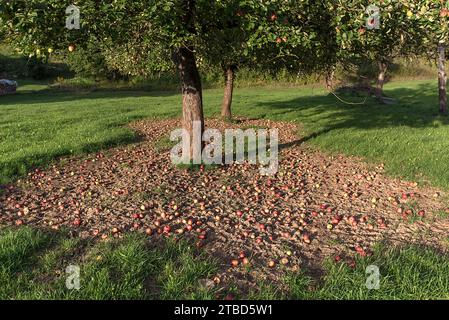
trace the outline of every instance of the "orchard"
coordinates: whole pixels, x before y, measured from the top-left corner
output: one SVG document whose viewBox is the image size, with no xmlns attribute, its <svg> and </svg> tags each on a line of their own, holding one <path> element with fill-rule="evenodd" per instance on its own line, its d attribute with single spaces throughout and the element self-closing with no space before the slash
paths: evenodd
<svg viewBox="0 0 449 320">
<path fill-rule="evenodd" d="M 449 2 L 441 0 L 271 0 L 150 0 L 20 1 L 8 0 L 0 2 L 0 241 L 0 258 L 6 261 L 0 272 L 0 298 L 140 299 L 448 299 L 449 173 L 446 58 L 449 39 Z M 63 270 L 82 281 L 66 284 Z"/>
<path fill-rule="evenodd" d="M 45 47 L 72 52 L 78 47 L 82 48 L 94 43 L 98 50 L 105 50 L 111 55 L 121 55 L 120 51 L 132 49 L 133 62 L 149 72 L 156 72 L 166 69 L 171 62 L 179 72 L 183 96 L 184 127 L 191 131 L 192 121 L 203 121 L 201 76 L 198 71 L 197 59 L 205 59 L 207 64 L 220 66 L 224 71 L 225 89 L 222 107 L 222 117 L 231 118 L 231 106 L 235 74 L 240 66 L 247 64 L 263 69 L 285 65 L 303 72 L 324 72 L 330 81 L 336 64 L 346 65 L 352 59 L 372 61 L 378 68 L 376 97 L 382 101 L 382 91 L 389 65 L 399 56 L 414 56 L 439 57 L 440 92 L 445 82 L 444 59 L 442 51 L 447 37 L 447 14 L 449 9 L 444 1 L 433 0 L 393 1 L 372 1 L 368 7 L 364 1 L 324 1 L 317 4 L 312 1 L 276 1 L 270 2 L 229 0 L 225 1 L 103 1 L 87 1 L 68 9 L 64 2 L 54 0 L 43 5 L 40 1 L 17 2 L 13 1 L 3 3 L 1 16 L 6 31 L 23 50 L 36 55 L 45 54 Z M 447 106 L 440 96 L 440 111 L 447 114 Z M 73 23 L 77 19 L 77 25 L 64 26 L 67 23 Z"/>
</svg>

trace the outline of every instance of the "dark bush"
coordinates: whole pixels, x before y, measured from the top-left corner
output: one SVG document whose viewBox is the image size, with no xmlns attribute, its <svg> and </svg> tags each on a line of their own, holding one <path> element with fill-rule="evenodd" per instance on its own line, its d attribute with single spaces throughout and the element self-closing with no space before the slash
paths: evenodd
<svg viewBox="0 0 449 320">
<path fill-rule="evenodd" d="M 82 49 L 80 48 L 73 52 L 67 55 L 66 62 L 71 70 L 78 76 L 90 78 L 94 78 L 114 80 L 127 80 L 127 77 L 116 70 L 112 70 L 108 67 L 102 52 L 90 46 L 86 49 Z"/>
</svg>

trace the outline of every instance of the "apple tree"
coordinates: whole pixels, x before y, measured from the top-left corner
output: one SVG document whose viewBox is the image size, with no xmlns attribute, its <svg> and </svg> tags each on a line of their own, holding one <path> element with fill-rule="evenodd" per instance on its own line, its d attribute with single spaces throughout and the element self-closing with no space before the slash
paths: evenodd
<svg viewBox="0 0 449 320">
<path fill-rule="evenodd" d="M 200 38 L 203 42 L 200 51 L 200 56 L 205 58 L 207 65 L 218 65 L 223 69 L 225 81 L 225 89 L 221 112 L 222 117 L 227 118 L 231 117 L 231 107 L 235 74 L 239 68 L 245 66 L 264 72 L 274 72 L 282 67 L 288 67 L 297 70 L 306 66 L 317 66 L 317 59 L 313 58 L 318 55 L 317 42 L 320 34 L 317 26 L 324 25 L 318 22 L 318 18 L 323 16 L 323 10 L 319 10 L 320 5 L 312 1 L 272 1 L 242 0 L 222 0 L 217 2 L 209 13 L 208 30 L 214 32 L 204 32 Z"/>
<path fill-rule="evenodd" d="M 425 49 L 424 43 L 425 39 L 422 33 L 421 18 L 426 15 L 429 8 L 426 4 L 427 0 L 407 0 L 403 1 L 389 0 L 378 0 L 368 2 L 359 0 L 339 0 L 329 2 L 329 8 L 333 13 L 334 17 L 333 21 L 337 34 L 337 43 L 339 49 L 337 53 L 338 60 L 344 60 L 350 57 L 377 62 L 378 74 L 376 88 L 376 96 L 381 100 L 387 71 L 394 58 L 402 56 L 422 55 Z"/>
<path fill-rule="evenodd" d="M 331 15 L 327 9 L 326 1 L 296 0 L 298 1 L 273 1 L 263 7 L 262 17 L 249 17 L 257 27 L 251 34 L 247 42 L 252 48 L 256 48 L 259 52 L 259 65 L 268 70 L 284 67 L 291 71 L 304 74 L 309 73 L 331 73 L 336 50 L 335 31 L 331 24 Z M 254 21 L 259 18 L 259 22 Z"/>
<path fill-rule="evenodd" d="M 225 87 L 221 110 L 221 116 L 226 119 L 231 118 L 231 108 L 235 76 L 238 69 L 248 62 L 244 53 L 248 52 L 247 40 L 249 32 L 246 17 L 247 11 L 256 9 L 250 6 L 241 5 L 240 0 L 225 0 L 216 2 L 214 7 L 209 13 L 209 18 L 207 22 L 207 31 L 203 33 L 200 42 L 201 51 L 200 58 L 205 60 L 205 64 L 209 66 L 215 67 L 219 66 L 223 71 L 225 83 Z"/>
<path fill-rule="evenodd" d="M 445 0 L 426 0 L 428 1 L 423 1 L 426 9 L 425 14 L 419 15 L 414 14 L 410 17 L 419 23 L 422 38 L 424 39 L 424 47 L 427 51 L 427 56 L 433 58 L 437 58 L 438 74 L 439 106 L 439 112 L 444 115 L 448 114 L 446 85 L 447 87 L 447 75 L 445 67 L 446 53 L 446 49 L 449 38 L 449 1 Z"/>
<path fill-rule="evenodd" d="M 192 133 L 194 121 L 198 121 L 204 130 L 202 88 L 201 81 L 196 62 L 197 49 L 200 35 L 207 30 L 208 15 L 215 2 L 208 0 L 144 0 L 140 1 L 122 0 L 112 0 L 100 1 L 96 0 L 74 1 L 80 15 L 79 28 L 67 28 L 67 20 L 73 12 L 67 11 L 67 2 L 60 0 L 49 0 L 43 3 L 37 0 L 13 0 L 0 3 L 1 17 L 8 27 L 8 35 L 22 48 L 30 53 L 39 53 L 46 52 L 45 48 L 53 48 L 60 51 L 85 47 L 89 44 L 108 45 L 111 51 L 116 47 L 120 49 L 129 44 L 131 38 L 142 43 L 136 49 L 153 50 L 162 53 L 149 66 L 156 70 L 166 66 L 168 62 L 172 62 L 178 71 L 181 83 L 183 126 L 188 132 Z M 145 52 L 136 52 L 141 57 Z"/>
</svg>

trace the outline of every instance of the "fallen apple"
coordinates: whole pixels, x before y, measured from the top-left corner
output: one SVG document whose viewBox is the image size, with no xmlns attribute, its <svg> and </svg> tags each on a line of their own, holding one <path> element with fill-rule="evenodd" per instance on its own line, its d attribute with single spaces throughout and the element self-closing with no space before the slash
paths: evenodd
<svg viewBox="0 0 449 320">
<path fill-rule="evenodd" d="M 311 242 L 310 237 L 308 234 L 304 234 L 303 237 L 303 241 L 308 244 L 312 243 Z"/>
</svg>

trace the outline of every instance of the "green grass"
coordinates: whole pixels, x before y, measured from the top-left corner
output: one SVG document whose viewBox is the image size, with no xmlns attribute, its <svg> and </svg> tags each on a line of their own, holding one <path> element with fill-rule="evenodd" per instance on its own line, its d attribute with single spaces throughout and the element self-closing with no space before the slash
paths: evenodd
<svg viewBox="0 0 449 320">
<path fill-rule="evenodd" d="M 403 248 L 390 248 L 378 246 L 371 257 L 356 259 L 356 268 L 351 268 L 345 263 L 328 260 L 325 264 L 325 276 L 320 283 L 315 283 L 309 278 L 303 274 L 290 276 L 287 280 L 290 290 L 290 298 L 297 299 L 309 299 L 380 300 L 403 299 L 408 300 L 431 299 L 449 299 L 449 279 L 448 275 L 449 269 L 449 256 L 441 254 L 432 249 L 415 246 L 411 246 Z M 378 266 L 380 276 L 379 289 L 368 289 L 366 285 L 370 273 L 366 273 L 367 267 L 371 265 Z"/>
<path fill-rule="evenodd" d="M 64 231 L 53 232 L 38 231 L 28 227 L 0 229 L 0 299 L 214 299 L 218 293 L 217 288 L 208 288 L 202 284 L 205 279 L 212 279 L 216 273 L 218 262 L 184 241 L 178 242 L 169 239 L 156 244 L 151 244 L 141 235 L 133 234 L 107 242 L 96 242 L 71 238 Z M 428 248 L 413 246 L 398 248 L 389 248 L 377 245 L 372 256 L 356 259 L 356 267 L 353 269 L 343 262 L 326 261 L 324 265 L 324 276 L 319 279 L 313 279 L 307 275 L 308 270 L 287 276 L 281 289 L 273 283 L 258 282 L 258 287 L 244 294 L 236 287 L 232 285 L 224 290 L 220 290 L 221 297 L 232 292 L 238 299 L 360 299 L 449 299 L 449 257 Z M 367 275 L 365 271 L 368 265 L 377 265 L 380 271 L 380 289 L 370 291 L 366 286 Z M 80 266 L 80 290 L 67 289 L 66 280 L 68 275 L 65 268 L 70 265 Z"/>
<path fill-rule="evenodd" d="M 186 242 L 165 241 L 158 246 L 150 245 L 142 235 L 128 235 L 123 239 L 100 243 L 76 238 L 70 238 L 62 232 L 43 232 L 26 227 L 18 229 L 0 229 L 0 295 L 0 299 L 214 299 L 214 290 L 199 286 L 200 280 L 213 277 L 216 267 L 214 259 L 207 259 Z M 80 269 L 80 290 L 66 288 L 66 268 L 70 265 L 78 265 Z"/>
<path fill-rule="evenodd" d="M 59 156 L 93 152 L 104 148 L 137 140 L 136 134 L 123 126 L 132 121 L 146 117 L 157 116 L 161 117 L 176 116 L 177 107 L 179 103 L 177 96 L 165 93 L 155 94 L 135 93 L 129 92 L 123 93 L 118 97 L 110 93 L 82 93 L 49 93 L 19 94 L 12 96 L 2 97 L 0 108 L 0 182 L 4 183 L 26 173 L 30 168 L 47 164 Z"/>
<path fill-rule="evenodd" d="M 386 85 L 386 94 L 399 100 L 397 105 L 380 105 L 370 98 L 365 105 L 345 105 L 326 93 L 320 88 L 312 87 L 280 89 L 276 88 L 236 89 L 233 108 L 235 114 L 255 118 L 295 121 L 302 126 L 303 140 L 330 152 L 340 152 L 363 157 L 369 161 L 385 162 L 387 173 L 449 189 L 449 172 L 446 167 L 449 162 L 449 135 L 448 118 L 439 116 L 437 110 L 437 92 L 434 81 L 419 81 L 397 82 Z M 33 94 L 27 90 L 39 84 L 31 83 L 20 94 L 0 98 L 0 182 L 5 183 L 25 174 L 32 167 L 46 165 L 58 157 L 95 151 L 115 145 L 137 141 L 137 136 L 124 126 L 131 121 L 148 117 L 176 117 L 181 115 L 181 96 L 176 92 L 114 92 L 106 91 L 90 92 L 75 92 L 41 91 Z M 215 116 L 219 114 L 222 90 L 213 89 L 204 91 L 205 116 Z M 360 102 L 361 98 L 345 96 L 347 100 Z"/>
<path fill-rule="evenodd" d="M 449 154 L 445 151 L 449 146 L 449 135 L 448 118 L 438 116 L 437 95 L 434 81 L 408 81 L 388 84 L 386 88 L 386 94 L 399 100 L 397 105 L 380 105 L 370 98 L 365 105 L 346 105 L 337 101 L 333 96 L 324 94 L 323 90 L 302 89 L 268 92 L 266 96 L 252 94 L 248 91 L 240 95 L 235 107 L 239 113 L 252 117 L 264 117 L 277 120 L 298 121 L 302 126 L 302 140 L 328 151 L 360 156 L 369 161 L 386 163 L 386 171 L 392 175 L 428 183 L 445 188 L 449 188 L 449 173 L 445 164 L 449 159 Z M 364 99 L 346 96 L 345 99 L 356 102 Z"/>
</svg>

